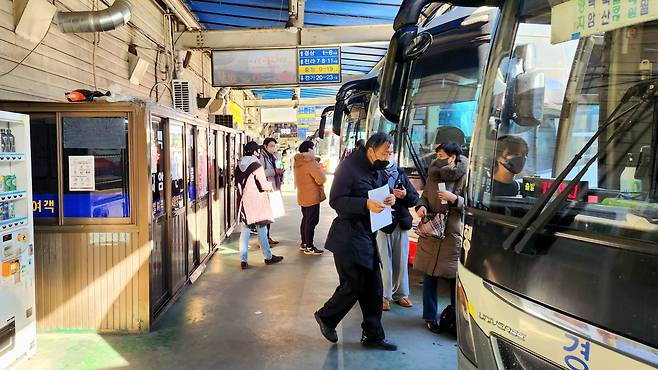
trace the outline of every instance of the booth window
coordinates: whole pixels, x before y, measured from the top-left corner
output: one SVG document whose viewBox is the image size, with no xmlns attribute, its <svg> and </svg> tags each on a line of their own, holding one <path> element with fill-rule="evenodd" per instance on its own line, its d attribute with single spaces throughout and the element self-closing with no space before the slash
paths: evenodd
<svg viewBox="0 0 658 370">
<path fill-rule="evenodd" d="M 196 175 L 195 156 L 196 150 L 194 130 L 194 126 L 188 126 L 186 130 L 187 134 L 187 152 L 186 156 L 187 160 L 187 171 L 188 197 L 188 201 L 191 203 L 195 202 L 197 198 L 196 185 Z"/>
<path fill-rule="evenodd" d="M 126 218 L 130 216 L 129 198 L 128 163 L 128 116 L 116 117 L 63 117 L 62 123 L 63 165 L 63 212 L 65 218 Z"/>
<path fill-rule="evenodd" d="M 183 155 L 184 151 L 183 142 L 183 127 L 172 123 L 169 127 L 170 162 L 171 184 L 171 202 L 172 210 L 175 211 L 184 207 L 184 160 Z"/>
<path fill-rule="evenodd" d="M 52 115 L 35 115 L 31 116 L 30 131 L 31 145 L 32 182 L 33 196 L 33 215 L 35 219 L 57 219 L 59 210 L 58 191 L 57 137 L 56 115 Z"/>
</svg>

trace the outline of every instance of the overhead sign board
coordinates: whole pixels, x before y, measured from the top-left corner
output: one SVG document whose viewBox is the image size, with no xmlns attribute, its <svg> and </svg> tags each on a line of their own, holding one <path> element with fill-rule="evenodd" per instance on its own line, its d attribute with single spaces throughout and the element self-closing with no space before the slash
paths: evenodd
<svg viewBox="0 0 658 370">
<path fill-rule="evenodd" d="M 308 128 L 312 124 L 316 122 L 316 113 L 315 115 L 316 107 L 314 106 L 307 107 L 301 107 L 298 109 L 297 118 L 298 128 Z"/>
<path fill-rule="evenodd" d="M 213 86 L 217 87 L 232 86 L 230 87 L 251 86 L 293 85 L 298 83 L 297 66 L 297 49 L 292 47 L 287 49 L 249 50 L 213 51 L 212 56 Z"/>
<path fill-rule="evenodd" d="M 551 23 L 552 34 L 551 39 L 552 43 L 558 43 L 624 27 L 658 19 L 658 3 L 653 0 L 569 0 L 552 8 Z"/>
<path fill-rule="evenodd" d="M 298 50 L 298 62 L 299 84 L 330 83 L 341 83 L 341 60 L 339 47 L 332 48 L 306 48 Z"/>
</svg>

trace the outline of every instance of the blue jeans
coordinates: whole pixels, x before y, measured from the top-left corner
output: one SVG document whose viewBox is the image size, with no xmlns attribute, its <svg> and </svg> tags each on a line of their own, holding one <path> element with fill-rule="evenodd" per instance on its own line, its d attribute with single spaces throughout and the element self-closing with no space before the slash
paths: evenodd
<svg viewBox="0 0 658 370">
<path fill-rule="evenodd" d="M 425 274 L 423 284 L 423 319 L 426 321 L 437 321 L 438 317 L 438 301 L 437 292 L 439 280 L 447 281 L 450 285 L 451 303 L 453 306 L 455 303 L 455 299 L 456 279 L 446 279 Z"/>
<path fill-rule="evenodd" d="M 256 227 L 258 234 L 260 242 L 261 249 L 264 257 L 268 260 L 272 258 L 272 252 L 271 252 L 267 234 L 267 227 L 264 225 L 257 225 Z M 242 262 L 248 262 L 248 249 L 249 245 L 250 229 L 248 225 L 242 224 L 242 227 L 240 239 L 240 257 Z"/>
</svg>

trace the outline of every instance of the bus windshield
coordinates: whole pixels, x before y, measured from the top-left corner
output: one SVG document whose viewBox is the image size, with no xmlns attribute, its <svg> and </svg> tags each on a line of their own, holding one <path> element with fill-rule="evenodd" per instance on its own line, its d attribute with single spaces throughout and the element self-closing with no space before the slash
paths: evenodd
<svg viewBox="0 0 658 370">
<path fill-rule="evenodd" d="M 480 85 L 480 79 L 484 61 L 479 49 L 471 45 L 457 42 L 450 47 L 432 47 L 414 64 L 407 93 L 404 121 L 405 135 L 409 135 L 411 146 L 415 149 L 422 166 L 427 169 L 435 158 L 435 149 L 440 143 L 455 142 L 462 146 L 464 153 L 468 156 L 468 147 L 472 134 Z M 413 156 L 408 144 L 404 144 L 400 161 L 400 168 L 414 168 Z"/>
<path fill-rule="evenodd" d="M 363 140 L 365 145 L 367 127 L 366 126 L 367 110 L 365 107 L 366 99 L 357 99 L 359 100 L 346 106 L 349 113 L 344 115 L 340 136 L 340 158 L 341 160 L 350 155 L 354 150 L 360 140 Z"/>
<path fill-rule="evenodd" d="M 642 22 L 563 42 L 552 42 L 551 9 L 547 0 L 522 1 L 519 23 L 506 53 L 493 68 L 497 68 L 495 87 L 491 99 L 485 99 L 485 111 L 491 113 L 476 134 L 474 171 L 469 194 L 473 207 L 516 218 L 523 217 L 541 195 L 550 188 L 554 180 L 600 128 L 607 123 L 615 109 L 621 117 L 597 139 L 559 187 L 560 191 L 583 169 L 587 169 L 584 176 L 569 194 L 564 209 L 553 218 L 552 226 L 561 229 L 653 242 L 658 241 L 658 173 L 657 168 L 658 128 L 656 121 L 658 102 L 655 96 L 640 101 L 641 90 L 626 102 L 621 99 L 634 85 L 646 90 L 646 85 L 637 85 L 656 77 L 658 22 Z M 592 158 L 592 166 L 585 167 Z"/>
</svg>

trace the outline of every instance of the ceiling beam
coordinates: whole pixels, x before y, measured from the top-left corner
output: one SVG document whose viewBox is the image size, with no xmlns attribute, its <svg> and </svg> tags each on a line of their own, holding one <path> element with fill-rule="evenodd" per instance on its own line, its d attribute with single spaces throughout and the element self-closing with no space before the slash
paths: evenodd
<svg viewBox="0 0 658 370">
<path fill-rule="evenodd" d="M 293 107 L 296 103 L 291 99 L 265 99 L 261 100 L 244 100 L 244 108 L 257 107 L 265 107 L 269 108 L 276 107 Z M 302 106 L 327 105 L 332 105 L 336 103 L 336 99 L 333 95 L 329 97 L 321 98 L 308 98 L 299 100 L 299 105 Z"/>
<path fill-rule="evenodd" d="M 184 50 L 191 49 L 231 50 L 244 49 L 254 50 L 272 48 L 299 47 L 309 47 L 356 44 L 389 42 L 394 32 L 391 24 L 383 24 L 381 25 L 349 26 L 338 26 L 316 27 L 306 29 L 288 28 L 232 30 L 206 30 L 190 31 L 177 34 L 178 40 L 177 47 Z"/>
<path fill-rule="evenodd" d="M 163 0 L 164 4 L 168 7 L 185 26 L 188 29 L 201 29 L 202 27 L 194 14 L 188 8 L 183 0 Z"/>
</svg>

